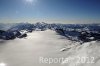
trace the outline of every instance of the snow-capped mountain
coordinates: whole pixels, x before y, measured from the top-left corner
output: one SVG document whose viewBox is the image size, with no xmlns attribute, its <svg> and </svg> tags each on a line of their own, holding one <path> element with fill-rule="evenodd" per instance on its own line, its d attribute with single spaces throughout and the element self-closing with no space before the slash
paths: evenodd
<svg viewBox="0 0 100 66">
<path fill-rule="evenodd" d="M 1 24 L 2 26 L 0 26 L 2 31 L 0 31 L 0 35 L 1 39 L 9 39 L 7 40 L 12 39 L 16 39 L 14 38 L 19 37 L 15 35 L 18 33 L 18 36 L 20 32 L 25 31 L 27 32 L 38 31 L 36 30 L 40 31 L 44 31 L 48 29 L 54 30 L 55 31 L 60 35 L 64 36 L 68 39 L 74 41 L 80 41 L 85 42 L 97 40 L 100 40 L 100 25 L 99 27 L 100 24 L 49 24 L 42 22 L 38 22 L 34 24 L 27 23 L 23 23 L 9 24 L 5 25 L 7 24 Z M 3 26 L 6 26 L 5 29 Z"/>
<path fill-rule="evenodd" d="M 6 66 L 34 66 L 32 65 L 39 66 L 99 66 L 100 64 L 100 50 L 99 52 L 100 46 L 100 24 L 49 24 L 42 22 L 37 22 L 39 23 L 32 24 L 28 23 L 24 23 L 8 24 L 0 24 L 0 64 Z M 64 58 L 63 61 L 61 61 L 57 63 L 48 63 L 50 62 L 45 63 L 41 63 L 41 57 L 48 59 L 49 58 L 58 59 L 63 57 Z M 68 60 L 65 58 L 70 58 L 75 58 L 70 60 L 72 61 L 67 63 Z M 80 58 L 80 62 L 78 64 L 78 58 Z M 86 59 L 83 63 L 84 58 L 86 58 Z M 8 40 L 10 41 L 7 41 Z M 91 63 L 88 63 L 89 62 Z"/>
</svg>

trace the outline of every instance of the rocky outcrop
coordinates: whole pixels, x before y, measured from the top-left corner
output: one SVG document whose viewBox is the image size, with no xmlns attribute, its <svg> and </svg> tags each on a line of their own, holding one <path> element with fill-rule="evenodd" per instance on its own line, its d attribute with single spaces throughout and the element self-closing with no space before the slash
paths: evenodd
<svg viewBox="0 0 100 66">
<path fill-rule="evenodd" d="M 6 31 L 0 30 L 0 39 L 7 40 L 12 40 L 16 38 L 20 38 L 27 37 L 27 36 L 26 32 L 25 34 L 21 34 L 20 31 Z"/>
</svg>

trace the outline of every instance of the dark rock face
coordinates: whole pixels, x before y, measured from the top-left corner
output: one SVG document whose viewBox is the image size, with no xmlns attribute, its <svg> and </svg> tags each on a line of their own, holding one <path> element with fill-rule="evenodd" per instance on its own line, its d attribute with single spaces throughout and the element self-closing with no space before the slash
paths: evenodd
<svg viewBox="0 0 100 66">
<path fill-rule="evenodd" d="M 86 42 L 90 41 L 91 40 L 87 37 L 90 37 L 89 33 L 85 32 L 81 32 L 79 36 L 78 36 L 81 41 Z"/>
<path fill-rule="evenodd" d="M 59 34 L 63 36 L 65 36 L 65 31 L 62 29 L 55 29 L 55 31 Z"/>
<path fill-rule="evenodd" d="M 16 38 L 14 35 L 9 35 L 11 36 L 4 36 L 3 39 L 6 40 L 12 40 Z"/>
<path fill-rule="evenodd" d="M 0 39 L 7 40 L 12 40 L 16 38 L 22 38 L 27 37 L 27 34 L 22 34 L 18 31 L 6 31 L 0 30 Z"/>
<path fill-rule="evenodd" d="M 95 32 L 81 31 L 81 32 L 73 30 L 71 31 L 69 31 L 61 29 L 56 29 L 55 31 L 60 35 L 64 36 L 68 39 L 74 41 L 82 41 L 83 43 L 86 42 L 97 40 L 98 42 L 100 39 L 100 33 L 99 32 Z M 74 39 L 72 38 L 77 37 Z"/>
<path fill-rule="evenodd" d="M 83 33 L 82 31 L 79 37 L 82 41 L 87 42 L 89 41 L 100 40 L 100 33 L 96 32 L 98 33 L 94 32 L 89 32 L 91 33 L 85 32 Z M 92 39 L 89 38 L 93 37 L 92 38 Z"/>
<path fill-rule="evenodd" d="M 91 33 L 91 36 L 95 37 L 94 38 L 94 40 L 100 40 L 100 33 Z"/>
<path fill-rule="evenodd" d="M 5 32 L 7 31 L 3 32 L 0 36 L 1 36 L 0 39 L 8 40 L 12 39 L 10 40 L 17 38 L 13 35 L 15 34 L 11 32 Z"/>
<path fill-rule="evenodd" d="M 16 37 L 18 37 L 22 34 L 18 31 L 15 31 L 13 32 Z"/>
<path fill-rule="evenodd" d="M 0 30 L 0 39 L 4 38 L 3 37 L 2 34 L 6 31 Z"/>
<path fill-rule="evenodd" d="M 0 31 L 0 35 L 1 35 L 6 31 L 1 30 Z"/>
<path fill-rule="evenodd" d="M 22 38 L 27 37 L 27 34 L 23 34 L 18 37 L 18 38 Z"/>
</svg>

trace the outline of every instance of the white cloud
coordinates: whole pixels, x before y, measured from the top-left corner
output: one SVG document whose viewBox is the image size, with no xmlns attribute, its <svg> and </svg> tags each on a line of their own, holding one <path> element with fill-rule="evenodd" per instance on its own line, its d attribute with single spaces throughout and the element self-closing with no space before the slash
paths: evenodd
<svg viewBox="0 0 100 66">
<path fill-rule="evenodd" d="M 100 50 L 99 52 L 100 47 L 99 42 L 93 41 L 94 42 L 89 42 L 82 45 L 78 44 L 80 43 L 70 41 L 66 39 L 66 38 L 59 35 L 57 35 L 55 31 L 48 30 L 46 31 L 35 31 L 31 33 L 28 33 L 28 37 L 27 38 L 11 40 L 9 41 L 5 41 L 0 43 L 0 62 L 4 62 L 10 66 L 34 66 L 32 65 L 37 66 L 61 66 L 61 64 L 57 63 L 59 64 L 40 64 L 39 61 L 39 57 L 44 56 L 42 57 L 46 57 L 59 58 L 64 57 L 66 58 L 70 56 L 72 57 L 81 56 L 86 56 L 84 57 L 88 56 L 91 57 L 91 56 L 95 57 L 95 62 L 97 63 L 93 64 L 81 64 L 81 63 L 76 66 L 99 66 L 100 64 Z M 62 61 L 63 66 L 75 66 L 76 62 L 76 60 L 73 60 L 72 63 L 64 64 Z M 66 51 L 62 52 L 60 50 L 64 48 L 66 48 Z"/>
</svg>

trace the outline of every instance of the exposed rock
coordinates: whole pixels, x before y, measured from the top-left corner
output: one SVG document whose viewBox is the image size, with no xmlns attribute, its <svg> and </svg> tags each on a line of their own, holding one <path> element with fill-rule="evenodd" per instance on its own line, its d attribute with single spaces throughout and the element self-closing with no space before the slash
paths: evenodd
<svg viewBox="0 0 100 66">
<path fill-rule="evenodd" d="M 18 37 L 18 38 L 22 38 L 27 37 L 27 34 L 23 34 Z"/>
</svg>

